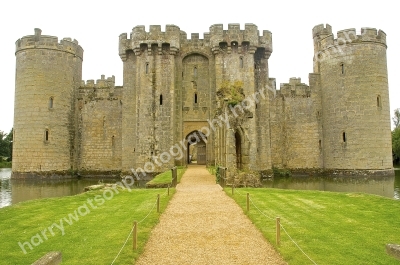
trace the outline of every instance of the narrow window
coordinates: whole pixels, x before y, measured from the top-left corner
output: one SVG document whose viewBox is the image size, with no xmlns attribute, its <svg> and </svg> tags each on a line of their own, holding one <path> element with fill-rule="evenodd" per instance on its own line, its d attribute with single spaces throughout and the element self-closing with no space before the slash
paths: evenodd
<svg viewBox="0 0 400 265">
<path fill-rule="evenodd" d="M 112 147 L 115 147 L 115 138 L 113 135 L 111 141 Z"/>
<path fill-rule="evenodd" d="M 160 103 L 160 105 L 163 105 L 163 95 L 161 94 L 159 99 Z"/>
<path fill-rule="evenodd" d="M 149 63 L 146 63 L 145 68 L 145 73 L 148 74 L 149 68 Z"/>
<path fill-rule="evenodd" d="M 238 49 L 238 43 L 236 42 L 231 42 L 231 46 L 232 52 L 237 53 Z"/>
<path fill-rule="evenodd" d="M 345 71 L 344 67 L 344 63 L 341 63 L 340 67 L 341 69 L 341 73 L 343 76 L 344 73 L 344 69 Z"/>
<path fill-rule="evenodd" d="M 194 75 L 196 78 L 197 74 L 197 67 L 194 67 Z"/>
<path fill-rule="evenodd" d="M 322 142 L 323 141 L 319 140 L 319 149 L 323 148 L 322 147 Z"/>
<path fill-rule="evenodd" d="M 198 97 L 196 92 L 194 95 L 194 103 L 196 103 L 197 105 L 198 101 Z"/>
<path fill-rule="evenodd" d="M 240 68 L 243 68 L 243 57 L 240 57 Z"/>
<path fill-rule="evenodd" d="M 346 138 L 346 134 L 344 131 L 342 134 L 343 141 L 345 144 L 347 139 Z"/>
<path fill-rule="evenodd" d="M 50 97 L 49 100 L 49 108 L 52 109 L 53 107 L 54 98 L 52 97 Z"/>
<path fill-rule="evenodd" d="M 381 97 L 379 94 L 377 97 L 377 107 L 380 108 L 382 107 L 381 102 Z"/>
<path fill-rule="evenodd" d="M 49 131 L 47 128 L 45 131 L 45 140 L 46 142 L 49 141 Z"/>
</svg>

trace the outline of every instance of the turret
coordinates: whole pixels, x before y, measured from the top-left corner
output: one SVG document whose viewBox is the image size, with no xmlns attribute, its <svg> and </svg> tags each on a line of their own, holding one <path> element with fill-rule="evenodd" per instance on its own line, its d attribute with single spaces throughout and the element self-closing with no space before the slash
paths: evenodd
<svg viewBox="0 0 400 265">
<path fill-rule="evenodd" d="M 322 94 L 323 132 L 324 137 L 323 142 L 324 168 L 329 169 L 338 169 L 342 170 L 355 169 L 383 172 L 392 168 L 392 163 L 390 127 L 390 118 L 386 50 L 386 35 L 383 31 L 370 28 L 361 28 L 361 35 L 357 35 L 355 29 L 342 30 L 337 32 L 337 39 L 333 36 L 330 25 L 319 25 L 313 28 L 314 45 L 316 53 L 314 60 L 314 72 L 320 74 L 320 82 Z"/>
<path fill-rule="evenodd" d="M 13 146 L 13 177 L 56 176 L 67 175 L 71 169 L 74 169 L 74 101 L 76 91 L 80 84 L 83 54 L 83 50 L 76 40 L 65 38 L 59 42 L 57 37 L 41 35 L 41 29 L 35 29 L 35 35 L 26 36 L 16 41 L 16 78 L 14 124 L 15 140 Z"/>
</svg>

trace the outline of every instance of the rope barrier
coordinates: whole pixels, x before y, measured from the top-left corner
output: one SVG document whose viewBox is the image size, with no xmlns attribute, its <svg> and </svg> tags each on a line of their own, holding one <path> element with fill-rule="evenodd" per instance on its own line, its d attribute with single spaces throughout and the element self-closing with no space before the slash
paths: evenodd
<svg viewBox="0 0 400 265">
<path fill-rule="evenodd" d="M 317 263 L 308 256 L 302 249 L 293 239 L 286 230 L 281 223 L 280 226 L 288 237 L 303 254 L 315 265 L 317 265 Z M 263 215 L 268 219 L 273 220 L 275 219 L 273 218 L 272 218 L 261 211 L 256 205 L 251 198 L 251 196 L 250 195 L 249 199 L 253 206 Z M 241 196 L 246 196 L 242 194 L 237 190 L 239 189 L 235 189 L 235 193 L 239 194 Z"/>
<path fill-rule="evenodd" d="M 112 262 L 111 265 L 113 265 L 115 261 L 116 261 L 123 249 L 127 243 L 132 234 L 134 228 L 132 227 L 131 231 L 128 236 L 125 242 L 115 258 Z"/>
<path fill-rule="evenodd" d="M 155 202 L 156 203 L 154 203 L 152 208 L 144 218 L 140 221 L 137 223 L 139 224 L 145 220 L 146 218 L 147 220 L 147 218 L 153 210 L 157 203 L 157 199 Z"/>
<path fill-rule="evenodd" d="M 243 194 L 239 192 L 239 190 L 235 188 L 235 192 L 239 194 L 241 196 L 246 196 L 244 195 Z"/>
<path fill-rule="evenodd" d="M 284 228 L 282 224 L 280 224 L 281 227 L 286 234 L 289 238 L 296 246 L 313 264 L 317 265 L 317 263 L 312 260 L 301 248 L 292 238 L 288 233 L 285 228 Z"/>
<path fill-rule="evenodd" d="M 251 198 L 250 196 L 250 201 L 255 208 L 263 215 L 267 218 L 271 220 L 274 220 L 274 218 L 272 218 L 269 216 L 263 213 L 254 203 Z"/>
<path fill-rule="evenodd" d="M 161 197 L 165 197 L 168 195 L 166 195 L 168 192 L 168 187 L 163 194 L 159 196 Z M 169 188 L 171 188 L 170 186 Z"/>
<path fill-rule="evenodd" d="M 127 243 L 132 234 L 134 228 L 133 226 L 125 242 L 121 248 L 117 255 L 112 262 L 111 265 L 113 265 L 115 261 L 116 261 L 123 249 Z M 144 221 L 148 217 L 155 207 L 157 203 L 157 199 L 156 201 L 153 205 L 153 206 L 146 216 L 140 221 L 137 223 L 139 224 Z"/>
</svg>

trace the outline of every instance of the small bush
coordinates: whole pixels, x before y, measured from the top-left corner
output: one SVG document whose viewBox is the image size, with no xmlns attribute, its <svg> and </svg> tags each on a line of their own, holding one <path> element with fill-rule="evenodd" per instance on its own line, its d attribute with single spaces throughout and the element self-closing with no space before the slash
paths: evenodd
<svg viewBox="0 0 400 265">
<path fill-rule="evenodd" d="M 233 185 L 236 187 L 261 187 L 262 185 L 260 178 L 260 176 L 257 172 L 249 171 L 240 171 L 228 180 Z"/>
<path fill-rule="evenodd" d="M 2 161 L 0 161 L 0 168 L 12 168 L 12 162 Z"/>
<path fill-rule="evenodd" d="M 273 168 L 273 173 L 274 177 L 291 177 L 292 175 L 291 171 L 287 169 L 281 169 L 274 167 Z"/>
</svg>

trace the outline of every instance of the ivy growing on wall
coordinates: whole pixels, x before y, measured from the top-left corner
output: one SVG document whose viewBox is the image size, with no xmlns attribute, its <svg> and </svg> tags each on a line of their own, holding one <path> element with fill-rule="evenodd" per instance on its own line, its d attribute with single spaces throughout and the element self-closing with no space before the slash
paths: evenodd
<svg viewBox="0 0 400 265">
<path fill-rule="evenodd" d="M 243 92 L 243 82 L 238 80 L 234 81 L 233 83 L 229 81 L 225 80 L 223 80 L 220 89 L 216 92 L 219 99 L 220 100 L 228 101 L 227 102 L 228 106 L 232 106 L 232 107 L 240 103 L 244 100 L 245 96 Z"/>
</svg>

